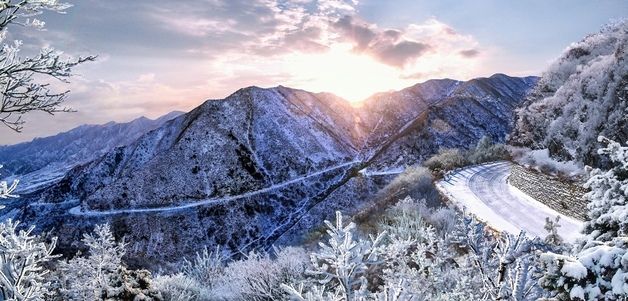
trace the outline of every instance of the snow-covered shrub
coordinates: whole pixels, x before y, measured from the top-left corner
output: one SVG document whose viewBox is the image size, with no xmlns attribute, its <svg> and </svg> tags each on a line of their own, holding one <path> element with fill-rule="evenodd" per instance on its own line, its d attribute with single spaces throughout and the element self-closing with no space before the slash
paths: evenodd
<svg viewBox="0 0 628 301">
<path fill-rule="evenodd" d="M 425 201 L 416 201 L 409 197 L 404 198 L 406 199 L 401 200 L 394 206 L 386 210 L 386 212 L 379 223 L 379 228 L 387 233 L 389 237 L 393 237 L 407 240 L 422 241 L 427 232 L 433 233 L 433 229 L 426 222 L 425 217 L 431 214 L 432 210 L 425 205 Z"/>
<path fill-rule="evenodd" d="M 574 160 L 570 161 L 559 161 L 556 159 L 550 157 L 548 149 L 542 149 L 532 150 L 528 148 L 520 147 L 509 147 L 512 159 L 521 165 L 538 171 L 547 174 L 561 177 L 566 179 L 579 180 L 584 174 L 584 166 L 580 163 Z"/>
<path fill-rule="evenodd" d="M 397 195 L 399 198 L 408 196 L 417 199 L 423 199 L 430 204 L 435 204 L 440 202 L 439 194 L 433 184 L 433 178 L 431 172 L 426 168 L 419 166 L 410 166 L 402 173 L 396 177 L 378 193 L 378 195 L 387 196 Z"/>
<path fill-rule="evenodd" d="M 151 277 L 150 272 L 142 270 L 127 270 L 122 261 L 126 244 L 122 242 L 116 242 L 108 224 L 95 226 L 94 234 L 85 234 L 82 241 L 88 249 L 88 254 L 85 258 L 79 254 L 74 258 L 66 262 L 62 262 L 57 273 L 59 280 L 59 292 L 66 300 L 134 300 L 151 300 L 158 297 L 158 293 L 151 286 Z"/>
<path fill-rule="evenodd" d="M 145 301 L 154 300 L 160 300 L 161 296 L 158 291 L 154 288 L 152 280 L 152 274 L 147 270 L 141 269 L 133 270 L 122 267 L 119 271 L 119 273 L 114 274 L 110 281 L 112 289 L 107 292 L 106 300 L 141 300 Z"/>
<path fill-rule="evenodd" d="M 430 225 L 431 225 L 442 235 L 446 235 L 454 230 L 456 224 L 458 220 L 458 215 L 455 210 L 447 207 L 441 207 L 434 210 L 429 216 L 425 217 Z"/>
<path fill-rule="evenodd" d="M 468 159 L 471 164 L 478 164 L 495 161 L 502 160 L 506 160 L 510 158 L 510 155 L 504 144 L 494 144 L 490 137 L 484 135 L 478 142 L 475 148 L 471 149 L 469 152 Z"/>
<path fill-rule="evenodd" d="M 423 163 L 426 167 L 435 172 L 442 172 L 465 166 L 469 164 L 469 162 L 464 153 L 464 152 L 458 149 L 441 149 L 438 153 Z"/>
<path fill-rule="evenodd" d="M 197 253 L 193 261 L 184 260 L 183 265 L 181 270 L 184 275 L 195 280 L 197 282 L 203 285 L 203 287 L 209 290 L 212 290 L 218 280 L 223 274 L 226 260 L 220 250 L 220 247 L 216 247 L 212 252 L 206 247 L 199 253 Z"/>
<path fill-rule="evenodd" d="M 494 144 L 490 137 L 484 135 L 478 142 L 475 147 L 468 150 L 454 149 L 442 149 L 436 154 L 427 160 L 422 164 L 437 174 L 442 175 L 447 171 L 473 164 L 478 164 L 501 160 L 506 160 L 510 158 L 509 152 L 503 144 Z"/>
<path fill-rule="evenodd" d="M 213 292 L 218 296 L 227 297 L 232 300 L 268 301 L 285 299 L 287 294 L 285 290 L 281 288 L 281 284 L 286 284 L 291 285 L 299 283 L 304 280 L 305 273 L 308 261 L 307 253 L 301 248 L 289 247 L 274 250 L 274 257 L 267 253 L 252 252 L 247 255 L 245 259 L 231 262 L 226 268 L 224 274 L 221 285 Z"/>
<path fill-rule="evenodd" d="M 609 242 L 592 245 L 581 251 L 575 257 L 552 253 L 546 253 L 541 256 L 543 275 L 539 282 L 542 287 L 552 292 L 554 297 L 560 300 L 626 300 L 628 296 L 628 238 L 621 237 Z"/>
<path fill-rule="evenodd" d="M 600 136 L 599 141 L 607 144 L 607 147 L 599 149 L 598 154 L 609 158 L 612 163 L 612 167 L 608 170 L 594 169 L 589 172 L 589 179 L 584 186 L 592 190 L 584 196 L 589 200 L 588 209 L 588 214 L 589 220 L 585 225 L 585 230 L 590 240 L 599 240 L 606 241 L 618 236 L 628 236 L 628 146 L 622 146 L 618 143 Z"/>
<path fill-rule="evenodd" d="M 440 235 L 445 235 L 453 230 L 458 218 L 457 213 L 452 209 L 445 207 L 440 207 L 436 208 L 428 207 L 424 199 L 417 201 L 410 197 L 406 197 L 393 206 L 387 209 L 379 222 L 379 229 L 386 231 L 390 234 L 405 238 L 416 237 L 417 233 L 413 233 L 413 229 L 417 231 L 421 231 L 428 226 L 434 227 L 436 231 Z"/>
<path fill-rule="evenodd" d="M 393 206 L 400 199 L 407 198 L 419 199 L 423 201 L 421 210 L 427 211 L 423 216 L 433 214 L 427 206 L 438 206 L 442 204 L 439 193 L 434 184 L 432 174 L 427 168 L 420 166 L 412 166 L 407 168 L 404 172 L 397 176 L 388 184 L 377 193 L 374 200 L 366 207 L 352 217 L 352 219 L 358 226 L 362 230 L 368 228 L 372 229 L 376 228 L 377 218 L 372 218 L 375 216 L 380 216 L 385 214 L 385 210 Z"/>
<path fill-rule="evenodd" d="M 153 286 L 155 290 L 159 292 L 164 300 L 175 301 L 207 301 L 211 300 L 212 292 L 202 285 L 192 277 L 189 277 L 181 273 L 170 275 L 162 275 L 158 276 L 153 279 Z"/>
<path fill-rule="evenodd" d="M 601 149 L 597 152 L 603 156 L 607 156 L 612 163 L 612 167 L 608 170 L 595 169 L 590 171 L 590 177 L 585 185 L 592 190 L 585 195 L 589 199 L 588 212 L 588 220 L 584 227 L 585 240 L 573 256 L 550 253 L 543 254 L 542 261 L 544 272 L 540 282 L 543 287 L 550 291 L 560 300 L 596 300 L 600 299 L 609 300 L 625 300 L 628 296 L 628 206 L 626 202 L 628 194 L 628 148 L 607 139 L 600 137 L 600 142 L 607 143 L 607 147 Z"/>
<path fill-rule="evenodd" d="M 383 270 L 383 292 L 374 293 L 376 297 L 380 297 L 384 294 L 388 295 L 393 292 L 403 300 L 407 300 L 411 298 L 415 300 L 466 300 L 481 296 L 477 287 L 482 282 L 473 282 L 474 267 L 462 258 L 458 258 L 456 253 L 452 252 L 444 235 L 439 235 L 433 227 L 427 224 L 412 206 L 407 206 L 413 203 L 405 201 L 393 208 L 390 217 L 381 225 L 390 232 L 386 245 L 382 246 Z"/>
<path fill-rule="evenodd" d="M 41 237 L 36 235 L 32 235 L 33 227 L 26 230 L 17 230 L 18 223 L 8 220 L 0 223 L 0 300 L 32 301 L 41 300 L 46 300 L 50 295 L 50 289 L 51 283 L 47 276 L 49 272 L 44 266 L 57 256 L 52 255 L 56 242 L 55 238 L 49 243 L 45 243 Z"/>
</svg>

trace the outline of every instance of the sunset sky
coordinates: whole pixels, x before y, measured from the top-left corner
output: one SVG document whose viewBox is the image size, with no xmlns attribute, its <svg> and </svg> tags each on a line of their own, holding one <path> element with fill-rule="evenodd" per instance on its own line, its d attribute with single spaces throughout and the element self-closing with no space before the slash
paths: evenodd
<svg viewBox="0 0 628 301">
<path fill-rule="evenodd" d="M 47 30 L 42 32 L 14 28 L 9 38 L 24 40 L 26 54 L 42 46 L 52 46 L 70 55 L 94 54 L 99 56 L 97 62 L 86 64 L 76 69 L 78 74 L 66 88 L 73 91 L 67 103 L 79 112 L 51 117 L 43 114 L 27 115 L 24 133 L 17 134 L 6 128 L 0 128 L 0 144 L 8 144 L 54 134 L 85 123 L 104 123 L 110 121 L 128 121 L 142 115 L 153 118 L 174 110 L 188 111 L 209 98 L 222 98 L 242 87 L 253 85 L 264 87 L 282 85 L 314 92 L 332 92 L 350 101 L 358 101 L 376 92 L 403 88 L 431 78 L 466 79 L 500 73 L 518 76 L 537 75 L 570 44 L 597 30 L 609 20 L 628 17 L 628 1 L 541 0 L 529 1 L 503 1 L 499 0 L 455 1 L 294 0 L 290 1 L 258 0 L 189 0 L 171 1 L 139 0 L 76 0 L 65 15 L 46 14 L 40 18 L 46 21 Z"/>
</svg>

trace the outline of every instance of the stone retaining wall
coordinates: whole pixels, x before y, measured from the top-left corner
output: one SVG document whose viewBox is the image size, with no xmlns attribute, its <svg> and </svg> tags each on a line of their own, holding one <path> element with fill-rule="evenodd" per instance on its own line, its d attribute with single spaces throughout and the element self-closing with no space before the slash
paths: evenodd
<svg viewBox="0 0 628 301">
<path fill-rule="evenodd" d="M 511 184 L 535 199 L 543 203 L 557 211 L 580 220 L 585 220 L 587 210 L 586 207 L 587 201 L 582 197 L 587 191 L 580 186 L 562 181 L 535 171 L 529 170 L 521 166 L 515 164 L 512 168 L 511 174 L 508 179 Z"/>
</svg>

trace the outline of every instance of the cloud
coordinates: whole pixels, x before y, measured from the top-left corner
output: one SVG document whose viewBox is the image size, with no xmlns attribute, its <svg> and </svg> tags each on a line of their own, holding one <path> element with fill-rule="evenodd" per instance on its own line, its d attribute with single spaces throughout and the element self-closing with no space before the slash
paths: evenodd
<svg viewBox="0 0 628 301">
<path fill-rule="evenodd" d="M 52 15 L 44 21 L 50 21 L 48 31 L 23 36 L 29 46 L 51 45 L 71 54 L 98 54 L 99 60 L 76 69 L 83 76 L 72 78 L 68 105 L 80 111 L 59 122 L 59 127 L 45 126 L 32 135 L 48 135 L 70 126 L 90 122 L 124 121 L 140 115 L 155 117 L 173 110 L 190 110 L 207 98 L 223 98 L 241 87 L 255 85 L 264 87 L 284 85 L 316 92 L 328 91 L 352 100 L 360 100 L 375 92 L 402 88 L 432 77 L 468 78 L 483 57 L 477 42 L 472 36 L 465 35 L 434 18 L 392 29 L 362 18 L 354 0 L 188 0 L 167 6 L 155 5 L 153 0 L 108 0 L 86 0 L 77 2 L 67 15 Z"/>
<path fill-rule="evenodd" d="M 340 41 L 351 43 L 355 52 L 368 55 L 385 64 L 405 70 L 426 55 L 437 53 L 445 54 L 452 53 L 458 53 L 467 58 L 472 58 L 478 55 L 479 51 L 469 47 L 475 47 L 478 43 L 471 37 L 460 34 L 449 26 L 433 18 L 429 19 L 422 23 L 409 25 L 402 29 L 386 28 L 381 28 L 376 24 L 367 22 L 361 19 L 356 15 L 345 15 L 332 22 L 331 29 L 336 31 Z"/>
<path fill-rule="evenodd" d="M 378 33 L 375 32 L 376 29 L 370 24 L 356 19 L 352 16 L 347 15 L 342 17 L 332 24 L 334 29 L 337 29 L 345 40 L 348 40 L 354 43 L 354 47 L 359 51 L 363 51 L 367 49 L 373 40 L 377 37 Z"/>
<path fill-rule="evenodd" d="M 472 58 L 477 56 L 480 54 L 479 50 L 475 49 L 466 49 L 468 50 L 463 50 L 459 51 L 460 55 L 464 56 L 465 57 Z"/>
<path fill-rule="evenodd" d="M 415 80 L 425 78 L 425 74 L 420 72 L 416 72 L 418 73 L 405 74 L 401 74 L 399 77 L 400 79 L 411 80 Z"/>
<path fill-rule="evenodd" d="M 332 28 L 338 31 L 342 40 L 352 43 L 356 52 L 367 54 L 386 64 L 397 67 L 402 68 L 409 62 L 418 58 L 423 54 L 430 49 L 430 45 L 407 38 L 402 31 L 394 29 L 379 29 L 375 24 L 371 24 L 361 20 L 356 17 L 347 15 L 340 18 L 336 21 L 332 23 Z"/>
<path fill-rule="evenodd" d="M 184 3 L 175 11 L 161 7 L 151 7 L 146 14 L 159 28 L 195 39 L 185 53 L 190 55 L 219 56 L 234 52 L 266 57 L 279 56 L 291 53 L 317 53 L 329 51 L 330 47 L 338 43 L 350 43 L 356 53 L 366 55 L 384 64 L 401 69 L 411 65 L 421 57 L 431 52 L 444 50 L 443 44 L 448 47 L 464 40 L 464 36 L 458 33 L 451 27 L 434 19 L 430 19 L 423 23 L 409 25 L 405 28 L 381 28 L 376 24 L 365 21 L 358 14 L 356 9 L 357 1 L 328 0 L 308 1 L 255 0 L 251 1 L 237 0 L 224 0 L 202 1 L 198 0 Z M 475 46 L 475 40 L 463 45 L 458 45 L 447 52 L 466 51 Z M 468 51 L 460 54 L 470 58 L 474 55 Z"/>
</svg>

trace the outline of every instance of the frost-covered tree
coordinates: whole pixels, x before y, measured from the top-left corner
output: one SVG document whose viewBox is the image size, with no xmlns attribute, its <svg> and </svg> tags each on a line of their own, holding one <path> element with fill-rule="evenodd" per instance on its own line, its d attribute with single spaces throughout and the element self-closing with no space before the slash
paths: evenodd
<svg viewBox="0 0 628 301">
<path fill-rule="evenodd" d="M 313 268 L 307 272 L 318 278 L 319 283 L 335 289 L 347 300 L 351 300 L 365 293 L 367 285 L 367 281 L 365 275 L 367 268 L 371 265 L 382 263 L 379 259 L 380 245 L 386 233 L 381 233 L 375 236 L 370 237 L 370 240 L 355 240 L 354 234 L 355 224 L 351 221 L 346 227 L 343 223 L 343 218 L 341 212 L 336 212 L 336 221 L 335 225 L 328 221 L 324 221 L 328 228 L 327 233 L 329 236 L 328 244 L 319 243 L 320 248 L 319 252 L 313 253 L 311 257 Z"/>
<path fill-rule="evenodd" d="M 125 252 L 126 243 L 116 241 L 108 224 L 95 226 L 94 234 L 84 234 L 82 241 L 88 249 L 88 254 L 85 258 L 79 254 L 74 258 L 61 264 L 58 273 L 60 280 L 60 292 L 65 299 L 74 300 L 132 300 L 137 297 L 141 300 L 153 300 L 158 294 L 151 285 L 151 276 L 148 271 L 140 270 L 129 270 L 123 265 L 122 258 Z"/>
<path fill-rule="evenodd" d="M 628 148 L 600 136 L 599 141 L 607 144 L 607 147 L 600 149 L 597 153 L 603 156 L 607 156 L 612 163 L 609 170 L 594 169 L 589 172 L 589 179 L 585 185 L 592 190 L 585 195 L 589 199 L 588 210 L 588 220 L 584 227 L 585 240 L 573 256 L 550 253 L 543 254 L 541 258 L 545 272 L 540 280 L 540 284 L 560 300 L 626 300 L 628 296 L 628 206 L 627 202 L 628 190 Z"/>
<path fill-rule="evenodd" d="M 352 222 L 345 226 L 341 212 L 336 212 L 336 222 L 325 221 L 329 237 L 328 244 L 319 242 L 319 251 L 311 254 L 312 268 L 306 272 L 314 278 L 308 291 L 304 293 L 302 289 L 297 289 L 293 286 L 284 284 L 282 287 L 294 298 L 298 300 L 344 300 L 348 301 L 363 300 L 368 295 L 366 273 L 368 268 L 382 262 L 379 257 L 381 251 L 380 246 L 385 236 L 385 232 L 375 236 L 371 236 L 369 240 L 355 239 L 355 229 L 356 225 Z"/>
<path fill-rule="evenodd" d="M 103 225 L 97 225 L 94 230 L 94 234 L 85 234 L 82 241 L 88 249 L 88 257 L 77 256 L 61 266 L 62 273 L 65 277 L 63 293 L 70 299 L 97 300 L 107 295 L 107 292 L 110 288 L 113 275 L 117 274 L 121 268 L 122 258 L 125 252 L 125 242 L 117 243 L 108 225 Z"/>
<path fill-rule="evenodd" d="M 0 42 L 3 46 L 0 52 L 0 122 L 16 131 L 20 131 L 24 123 L 23 114 L 35 111 L 40 111 L 50 113 L 71 111 L 70 109 L 61 106 L 70 91 L 54 91 L 47 79 L 53 78 L 65 83 L 72 74 L 72 69 L 82 63 L 94 60 L 94 56 L 87 56 L 75 58 L 69 58 L 59 51 L 48 47 L 41 49 L 37 55 L 26 57 L 20 56 L 21 40 L 8 41 L 8 29 L 15 25 L 33 28 L 41 31 L 46 23 L 36 18 L 45 11 L 63 13 L 72 5 L 54 0 L 1 0 L 0 5 Z"/>
<path fill-rule="evenodd" d="M 514 132 L 510 140 L 514 144 L 539 149 L 548 149 L 551 157 L 565 160 L 574 159 L 587 165 L 600 166 L 606 163 L 595 152 L 600 146 L 595 140 L 600 134 L 616 141 L 628 141 L 628 48 L 628 20 L 620 20 L 607 25 L 598 33 L 589 35 L 579 42 L 571 44 L 558 59 L 547 68 L 530 98 L 518 112 Z"/>
<path fill-rule="evenodd" d="M 549 245 L 555 246 L 559 246 L 563 244 L 563 239 L 558 233 L 558 228 L 562 226 L 559 223 L 560 219 L 560 215 L 557 215 L 555 219 L 553 220 L 546 216 L 544 228 L 548 233 L 548 234 L 544 239 L 545 243 Z"/>
<path fill-rule="evenodd" d="M 485 298 L 496 300 L 534 300 L 542 295 L 535 276 L 535 268 L 536 252 L 546 248 L 539 238 L 530 239 L 522 232 L 516 236 L 505 232 L 495 236 L 490 233 L 483 224 L 470 217 L 465 217 L 458 225 L 452 240 L 459 247 L 467 251 L 477 269 L 478 275 L 482 279 Z"/>
<path fill-rule="evenodd" d="M 210 251 L 206 246 L 200 253 L 197 253 L 195 258 L 191 261 L 185 259 L 181 270 L 184 275 L 195 280 L 197 282 L 201 284 L 207 289 L 211 291 L 214 287 L 216 283 L 224 273 L 224 269 L 226 264 L 226 259 L 221 252 L 220 247 L 216 247 L 215 249 Z"/>
<path fill-rule="evenodd" d="M 30 301 L 45 300 L 50 296 L 50 280 L 46 277 L 49 272 L 44 266 L 57 256 L 52 255 L 56 243 L 56 239 L 52 239 L 51 243 L 45 243 L 41 236 L 32 235 L 33 227 L 26 230 L 17 230 L 18 223 L 8 220 L 0 224 L 0 300 Z"/>
<path fill-rule="evenodd" d="M 585 225 L 585 230 L 589 240 L 594 240 L 607 241 L 619 236 L 628 236 L 628 146 L 622 146 L 618 143 L 600 136 L 599 141 L 607 144 L 607 147 L 598 150 L 598 155 L 605 156 L 612 162 L 612 166 L 609 170 L 592 169 L 589 174 L 589 178 L 585 186 L 591 190 L 585 197 L 589 200 L 588 209 L 588 217 L 589 219 Z"/>
<path fill-rule="evenodd" d="M 5 181 L 0 181 L 0 201 L 4 199 L 12 198 L 16 198 L 18 196 L 14 194 L 14 192 L 17 188 L 18 182 L 18 180 L 14 180 L 10 185 Z M 5 206 L 0 203 L 0 209 L 3 209 Z M 2 168 L 2 165 L 0 165 L 0 168 Z"/>
</svg>

